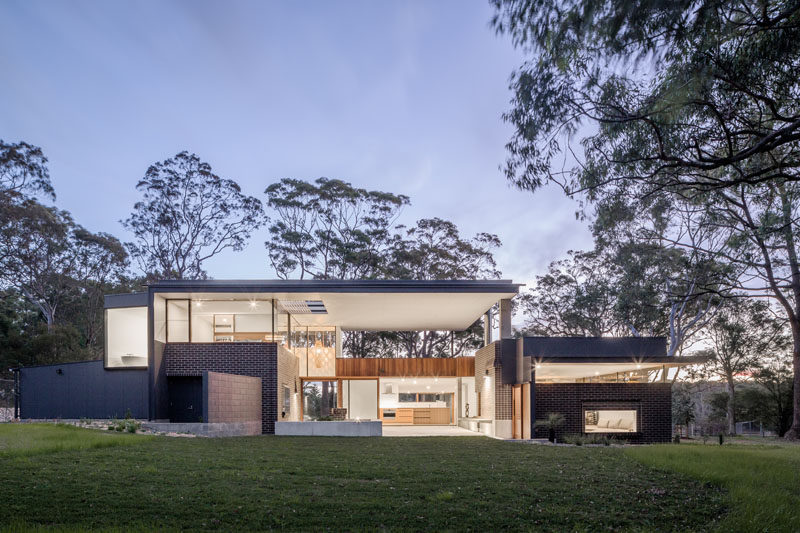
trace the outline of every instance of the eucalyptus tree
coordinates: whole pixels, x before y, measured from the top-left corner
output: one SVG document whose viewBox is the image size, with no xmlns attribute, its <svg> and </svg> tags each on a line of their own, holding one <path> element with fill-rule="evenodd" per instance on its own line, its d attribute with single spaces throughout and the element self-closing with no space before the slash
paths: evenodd
<svg viewBox="0 0 800 533">
<path fill-rule="evenodd" d="M 764 418 L 768 425 L 781 437 L 790 429 L 792 421 L 793 383 L 791 364 L 785 360 L 774 360 L 758 369 L 754 375 L 754 380 L 761 388 L 764 393 Z"/>
<path fill-rule="evenodd" d="M 513 107 L 505 116 L 515 130 L 508 147 L 507 178 L 522 189 L 534 191 L 548 183 L 558 184 L 569 196 L 580 196 L 587 208 L 614 209 L 620 205 L 637 215 L 665 204 L 657 236 L 675 247 L 687 249 L 729 264 L 728 287 L 777 300 L 790 325 L 793 339 L 794 411 L 790 438 L 800 437 L 800 267 L 796 251 L 800 163 L 800 4 L 789 0 L 718 0 L 663 2 L 655 0 L 494 0 L 496 13 L 493 24 L 531 57 L 512 77 Z M 568 157 L 574 164 L 562 165 L 561 157 Z"/>
<path fill-rule="evenodd" d="M 280 278 L 347 279 L 369 279 L 383 276 L 388 252 L 392 242 L 398 216 L 409 201 L 407 196 L 355 187 L 346 181 L 321 177 L 312 182 L 288 178 L 269 185 L 265 190 L 267 198 L 269 240 L 265 244 L 271 266 Z M 384 332 L 346 331 L 343 336 L 343 349 L 353 357 L 366 357 L 393 353 L 396 342 L 395 334 Z"/>
<path fill-rule="evenodd" d="M 151 165 L 135 187 L 142 193 L 142 199 L 136 203 L 130 216 L 122 222 L 123 226 L 133 233 L 134 241 L 125 243 L 131 256 L 136 260 L 143 273 L 153 277 L 180 279 L 193 279 L 207 277 L 202 263 L 226 250 L 240 251 L 245 247 L 252 232 L 262 224 L 263 211 L 261 201 L 245 194 L 234 180 L 223 178 L 213 172 L 211 166 L 196 155 L 184 151 L 171 158 Z"/>
<path fill-rule="evenodd" d="M 45 206 L 31 199 L 4 206 L 0 213 L 0 248 L 3 252 L 0 262 L 0 278 L 5 286 L 15 289 L 40 310 L 49 330 L 55 325 L 60 307 L 75 291 L 91 291 L 95 287 L 116 279 L 122 274 L 127 264 L 127 254 L 117 239 L 105 233 L 93 233 L 76 224 L 68 212 Z"/>
<path fill-rule="evenodd" d="M 457 226 L 452 222 L 438 218 L 420 219 L 416 224 L 395 235 L 386 260 L 385 277 L 393 279 L 442 280 L 463 279 L 497 279 L 501 276 L 492 252 L 502 244 L 496 235 L 483 232 L 470 237 L 462 236 Z M 483 337 L 483 324 L 479 319 L 465 331 L 455 332 L 433 331 L 401 332 L 394 336 L 408 357 L 436 357 L 457 356 L 481 346 Z"/>
<path fill-rule="evenodd" d="M 55 199 L 55 194 L 50 180 L 47 160 L 40 148 L 24 142 L 8 143 L 0 139 L 0 201 L 9 201 L 15 198 L 26 197 L 39 194 L 49 199 Z"/>
<path fill-rule="evenodd" d="M 537 276 L 532 288 L 520 295 L 519 304 L 525 318 L 523 329 L 526 334 L 554 336 L 598 336 L 623 334 L 627 329 L 616 310 L 618 299 L 617 277 L 614 264 L 595 251 L 586 252 L 570 251 L 567 258 L 550 263 L 547 273 Z"/>
<path fill-rule="evenodd" d="M 726 384 L 728 400 L 726 409 L 729 434 L 735 434 L 736 430 L 735 422 L 736 388 L 737 382 L 751 380 L 761 368 L 767 368 L 770 361 L 780 360 L 790 343 L 787 334 L 785 320 L 777 319 L 765 301 L 755 301 L 741 297 L 735 297 L 727 300 L 715 317 L 705 328 L 705 334 L 710 346 L 708 353 L 710 357 L 705 369 L 708 375 L 722 379 Z"/>
<path fill-rule="evenodd" d="M 311 182 L 286 178 L 268 186 L 265 191 L 270 212 L 269 225 L 270 240 L 265 243 L 271 264 L 278 276 L 284 278 L 348 279 L 369 278 L 377 276 L 383 267 L 384 255 L 389 246 L 398 216 L 410 200 L 407 196 L 358 188 L 342 180 L 323 178 Z"/>
</svg>

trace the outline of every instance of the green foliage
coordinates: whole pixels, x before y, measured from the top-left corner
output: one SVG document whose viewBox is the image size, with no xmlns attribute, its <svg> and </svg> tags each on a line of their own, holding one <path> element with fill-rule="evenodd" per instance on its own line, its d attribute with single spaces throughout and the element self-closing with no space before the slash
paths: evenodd
<svg viewBox="0 0 800 533">
<path fill-rule="evenodd" d="M 674 425 L 686 427 L 695 419 L 695 404 L 688 392 L 682 387 L 673 387 L 672 398 L 672 419 Z M 679 438 L 679 433 L 675 436 Z"/>
<path fill-rule="evenodd" d="M 0 204 L 39 194 L 50 199 L 55 199 L 55 193 L 52 186 L 47 165 L 47 159 L 40 148 L 24 142 L 8 143 L 0 139 Z"/>
<path fill-rule="evenodd" d="M 263 214 L 261 202 L 257 198 L 243 194 L 235 181 L 214 174 L 209 164 L 204 162 L 196 155 L 183 151 L 172 158 L 151 165 L 136 187 L 142 194 L 142 199 L 134 205 L 133 212 L 122 222 L 125 228 L 133 233 L 134 241 L 125 244 L 145 275 L 156 278 L 183 279 L 204 278 L 203 262 L 227 249 L 243 250 L 252 231 L 261 226 Z"/>
<path fill-rule="evenodd" d="M 537 420 L 535 422 L 535 427 L 541 427 L 545 428 L 549 430 L 554 430 L 564 425 L 565 421 L 564 415 L 560 413 L 548 413 L 545 419 Z"/>
<path fill-rule="evenodd" d="M 501 244 L 496 235 L 480 233 L 470 238 L 461 235 L 456 225 L 440 218 L 422 219 L 409 228 L 396 224 L 397 218 L 409 201 L 407 196 L 358 188 L 340 180 L 320 178 L 312 182 L 294 179 L 284 179 L 266 187 L 267 205 L 271 212 L 269 227 L 270 239 L 265 244 L 273 267 L 281 278 L 350 279 L 419 279 L 423 280 L 500 278 L 492 252 Z M 465 331 L 451 332 L 428 331 L 418 332 L 372 332 L 350 331 L 344 333 L 343 346 L 345 352 L 354 357 L 396 356 L 399 352 L 408 357 L 446 357 L 479 347 L 482 341 L 482 324 L 478 321 Z"/>
<path fill-rule="evenodd" d="M 617 312 L 619 284 L 618 269 L 599 253 L 569 251 L 569 259 L 552 262 L 546 274 L 537 277 L 533 289 L 521 295 L 519 304 L 526 320 L 523 330 L 527 334 L 561 336 L 598 336 L 630 333 Z"/>
<path fill-rule="evenodd" d="M 793 401 L 795 395 L 792 371 L 790 364 L 786 361 L 778 361 L 759 369 L 754 376 L 756 383 L 760 386 L 762 393 L 753 403 L 757 405 L 758 413 L 754 418 L 762 421 L 767 429 L 775 431 L 779 436 L 783 437 L 792 425 Z"/>
<path fill-rule="evenodd" d="M 495 29 L 506 34 L 531 58 L 512 75 L 513 107 L 504 117 L 516 130 L 508 146 L 507 178 L 517 187 L 535 192 L 547 183 L 557 183 L 569 196 L 580 196 L 586 214 L 595 216 L 594 230 L 606 242 L 632 242 L 684 251 L 696 271 L 682 279 L 690 291 L 675 289 L 676 293 L 713 302 L 713 295 L 736 289 L 777 301 L 784 316 L 796 331 L 800 326 L 800 266 L 796 250 L 800 224 L 800 108 L 796 105 L 800 84 L 800 5 L 790 0 L 673 2 L 612 0 L 495 0 Z M 790 436 L 800 437 L 800 372 L 795 372 L 794 415 Z M 795 369 L 800 358 L 800 337 L 793 339 Z M 565 167 L 559 159 L 566 154 L 576 163 Z M 697 315 L 689 312 L 686 322 L 691 324 Z"/>
<path fill-rule="evenodd" d="M 598 445 L 609 446 L 612 444 L 624 444 L 625 441 L 606 434 L 567 434 L 561 437 L 561 442 L 578 446 L 589 445 Z"/>
<path fill-rule="evenodd" d="M 408 197 L 379 191 L 370 191 L 354 187 L 349 183 L 336 179 L 319 178 L 314 183 L 293 179 L 284 179 L 266 187 L 267 205 L 274 214 L 269 224 L 270 240 L 265 243 L 272 265 L 279 277 L 286 278 L 293 276 L 303 279 L 310 277 L 318 279 L 366 279 L 379 277 L 384 266 L 385 253 L 391 243 L 391 233 L 401 209 L 410 203 Z"/>
</svg>

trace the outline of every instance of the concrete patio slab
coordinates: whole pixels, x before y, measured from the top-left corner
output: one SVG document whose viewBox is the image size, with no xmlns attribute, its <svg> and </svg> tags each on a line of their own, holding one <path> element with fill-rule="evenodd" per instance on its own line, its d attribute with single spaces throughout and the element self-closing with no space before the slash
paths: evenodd
<svg viewBox="0 0 800 533">
<path fill-rule="evenodd" d="M 445 436 L 476 437 L 483 435 L 457 426 L 411 425 L 383 425 L 383 437 L 418 437 Z"/>
</svg>

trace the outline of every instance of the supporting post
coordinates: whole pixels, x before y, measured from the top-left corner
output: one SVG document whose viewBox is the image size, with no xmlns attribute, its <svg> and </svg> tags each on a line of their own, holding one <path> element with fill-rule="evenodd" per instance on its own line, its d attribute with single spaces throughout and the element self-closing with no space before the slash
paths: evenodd
<svg viewBox="0 0 800 533">
<path fill-rule="evenodd" d="M 499 301 L 499 339 L 509 339 L 513 337 L 511 323 L 511 299 L 503 299 Z"/>
<path fill-rule="evenodd" d="M 292 339 L 291 318 L 291 314 L 287 312 L 287 339 L 286 346 L 287 344 L 287 349 L 291 350 L 292 348 Z"/>
<path fill-rule="evenodd" d="M 13 383 L 14 391 L 14 419 L 17 420 L 20 418 L 20 368 L 12 368 L 14 379 Z"/>
<path fill-rule="evenodd" d="M 487 346 L 492 343 L 491 313 L 491 309 L 484 314 L 484 346 Z"/>
<path fill-rule="evenodd" d="M 343 342 L 342 335 L 342 331 L 340 326 L 335 326 L 335 358 L 339 358 L 342 357 L 342 346 Z"/>
</svg>

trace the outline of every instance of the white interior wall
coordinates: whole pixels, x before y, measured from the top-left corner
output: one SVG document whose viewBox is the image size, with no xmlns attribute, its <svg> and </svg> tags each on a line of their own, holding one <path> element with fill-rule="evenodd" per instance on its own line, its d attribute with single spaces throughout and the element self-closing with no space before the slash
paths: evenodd
<svg viewBox="0 0 800 533">
<path fill-rule="evenodd" d="M 147 307 L 132 307 L 106 309 L 106 323 L 107 349 L 106 366 L 111 367 L 137 366 L 138 367 L 147 366 L 148 338 L 147 315 Z"/>
<path fill-rule="evenodd" d="M 213 342 L 213 315 L 204 315 L 192 314 L 192 326 L 191 330 L 192 338 L 192 342 Z"/>
<path fill-rule="evenodd" d="M 378 401 L 376 392 L 377 386 L 377 380 L 343 380 L 343 395 L 342 406 L 348 409 L 347 415 L 349 419 L 378 419 Z"/>
<path fill-rule="evenodd" d="M 240 314 L 236 313 L 234 321 L 236 332 L 267 332 L 271 331 L 271 314 Z"/>
<path fill-rule="evenodd" d="M 154 331 L 154 340 L 162 342 L 166 342 L 166 325 L 165 304 L 166 300 L 162 296 L 154 295 L 153 311 Z"/>
<path fill-rule="evenodd" d="M 167 333 L 169 342 L 189 342 L 189 302 L 186 300 L 167 300 Z"/>
<path fill-rule="evenodd" d="M 469 416 L 473 417 L 477 416 L 477 395 L 475 389 L 475 378 L 465 377 L 461 379 L 461 393 L 460 410 L 461 408 L 460 417 L 467 417 L 467 404 L 469 407 Z"/>
</svg>

